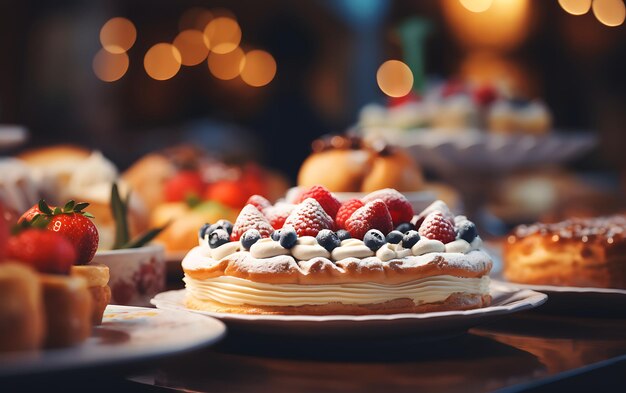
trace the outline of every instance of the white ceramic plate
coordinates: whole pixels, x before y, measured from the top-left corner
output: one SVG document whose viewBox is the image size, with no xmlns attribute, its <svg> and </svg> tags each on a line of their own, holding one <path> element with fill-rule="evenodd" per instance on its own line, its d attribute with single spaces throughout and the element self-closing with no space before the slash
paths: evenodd
<svg viewBox="0 0 626 393">
<path fill-rule="evenodd" d="M 184 304 L 185 290 L 169 291 L 157 295 L 151 302 L 160 309 L 184 310 L 217 318 L 226 323 L 233 330 L 276 335 L 303 336 L 340 336 L 348 338 L 401 334 L 419 335 L 424 338 L 441 336 L 465 330 L 503 315 L 534 308 L 544 303 L 548 297 L 544 294 L 525 289 L 518 289 L 503 283 L 496 283 L 491 286 L 492 306 L 475 310 L 404 314 L 356 316 L 343 315 L 335 316 L 305 316 L 255 315 L 215 313 L 187 309 Z"/>
<path fill-rule="evenodd" d="M 542 311 L 554 313 L 577 314 L 601 314 L 615 316 L 626 316 L 626 290 L 589 287 L 574 287 L 542 285 L 532 285 L 522 284 L 500 281 L 495 281 L 500 285 L 507 285 L 527 290 L 531 290 L 544 293 L 548 295 L 549 299 L 545 307 L 542 307 Z"/>
<path fill-rule="evenodd" d="M 71 370 L 144 360 L 173 354 L 197 348 L 214 343 L 222 338 L 226 331 L 225 325 L 218 320 L 180 311 L 124 306 L 108 305 L 105 311 L 102 325 L 95 327 L 90 338 L 82 344 L 71 348 L 0 354 L 0 376 L 20 376 Z"/>
</svg>

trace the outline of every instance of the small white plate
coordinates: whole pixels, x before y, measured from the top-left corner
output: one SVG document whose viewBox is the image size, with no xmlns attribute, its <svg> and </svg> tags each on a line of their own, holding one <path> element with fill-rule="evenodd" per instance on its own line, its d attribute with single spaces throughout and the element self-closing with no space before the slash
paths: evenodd
<svg viewBox="0 0 626 393">
<path fill-rule="evenodd" d="M 224 324 L 218 320 L 180 311 L 125 306 L 109 305 L 105 311 L 102 325 L 95 327 L 90 338 L 83 343 L 74 347 L 27 352 L 0 353 L 0 377 L 32 375 L 109 365 L 151 359 L 194 349 L 217 342 L 225 335 L 226 329 Z"/>
<path fill-rule="evenodd" d="M 549 300 L 542 310 L 544 312 L 572 314 L 579 314 L 583 315 L 587 314 L 619 316 L 626 316 L 626 290 L 589 287 L 575 287 L 543 285 L 531 285 L 500 281 L 491 281 L 500 284 L 512 286 L 522 289 L 535 291 L 547 294 L 549 296 Z"/>
<path fill-rule="evenodd" d="M 318 337 L 329 336 L 352 338 L 407 334 L 418 335 L 424 338 L 434 338 L 464 331 L 479 324 L 490 321 L 500 316 L 534 308 L 544 303 L 548 297 L 544 294 L 525 289 L 519 289 L 503 283 L 491 283 L 492 305 L 484 308 L 464 311 L 458 311 L 381 315 L 352 316 L 348 315 L 323 316 L 291 315 L 256 315 L 217 313 L 187 309 L 184 304 L 185 290 L 169 291 L 157 295 L 151 302 L 159 309 L 184 310 L 220 319 L 228 325 L 229 329 L 254 333 L 295 336 L 314 336 Z"/>
</svg>

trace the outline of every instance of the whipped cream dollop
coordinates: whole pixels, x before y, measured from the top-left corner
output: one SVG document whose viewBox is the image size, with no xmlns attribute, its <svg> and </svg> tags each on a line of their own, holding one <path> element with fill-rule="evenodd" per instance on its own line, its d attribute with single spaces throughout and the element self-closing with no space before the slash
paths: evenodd
<svg viewBox="0 0 626 393">
<path fill-rule="evenodd" d="M 336 248 L 331 252 L 331 256 L 333 260 L 340 260 L 348 258 L 363 258 L 373 256 L 374 252 L 366 246 L 363 241 L 356 239 L 346 239 L 341 242 L 340 246 Z"/>
<path fill-rule="evenodd" d="M 264 238 L 259 240 L 254 244 L 250 247 L 250 253 L 253 257 L 258 258 L 269 258 L 280 255 L 287 255 L 290 253 L 288 249 L 282 247 L 279 242 L 275 241 L 270 238 Z"/>
<path fill-rule="evenodd" d="M 308 260 L 321 257 L 326 258 L 330 258 L 331 254 L 323 247 L 319 245 L 314 237 L 308 236 L 305 236 L 298 238 L 296 245 L 291 249 L 291 253 L 296 259 L 301 260 Z"/>
<path fill-rule="evenodd" d="M 261 283 L 231 276 L 222 276 L 200 280 L 185 275 L 186 288 L 195 299 L 213 301 L 230 305 L 297 306 L 326 304 L 335 302 L 345 304 L 373 304 L 404 298 L 410 299 L 417 305 L 444 301 L 451 295 L 456 293 L 485 295 L 489 293 L 489 277 L 485 275 L 480 278 L 464 278 L 445 275 L 440 275 L 420 279 L 400 284 L 390 285 L 369 282 L 361 283 L 329 284 L 318 285 L 276 284 Z"/>
</svg>

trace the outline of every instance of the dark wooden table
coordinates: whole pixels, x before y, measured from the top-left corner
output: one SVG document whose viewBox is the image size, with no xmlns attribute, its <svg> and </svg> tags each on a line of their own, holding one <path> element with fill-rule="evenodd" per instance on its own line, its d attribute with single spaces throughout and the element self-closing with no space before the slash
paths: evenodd
<svg viewBox="0 0 626 393">
<path fill-rule="evenodd" d="M 528 312 L 470 330 L 467 334 L 431 341 L 418 337 L 383 337 L 373 340 L 355 342 L 323 339 L 305 341 L 278 337 L 247 335 L 232 333 L 219 345 L 162 362 L 152 370 L 129 378 L 124 387 L 154 391 L 164 388 L 206 392 L 278 392 L 287 391 L 310 392 L 407 392 L 430 391 L 454 392 L 531 391 L 626 391 L 626 318 L 595 318 L 547 315 L 535 312 Z"/>
</svg>

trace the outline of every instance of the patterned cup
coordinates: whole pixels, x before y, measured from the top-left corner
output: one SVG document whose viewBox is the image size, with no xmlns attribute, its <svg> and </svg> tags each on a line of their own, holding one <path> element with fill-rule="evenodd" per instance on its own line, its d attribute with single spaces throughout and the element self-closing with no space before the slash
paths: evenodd
<svg viewBox="0 0 626 393">
<path fill-rule="evenodd" d="M 150 301 L 156 294 L 165 290 L 166 282 L 165 269 L 166 265 L 164 248 L 160 245 L 152 244 L 140 248 L 98 251 L 90 264 L 103 264 L 109 267 L 110 273 L 109 285 L 112 291 L 111 304 L 151 307 Z"/>
</svg>

